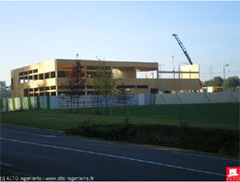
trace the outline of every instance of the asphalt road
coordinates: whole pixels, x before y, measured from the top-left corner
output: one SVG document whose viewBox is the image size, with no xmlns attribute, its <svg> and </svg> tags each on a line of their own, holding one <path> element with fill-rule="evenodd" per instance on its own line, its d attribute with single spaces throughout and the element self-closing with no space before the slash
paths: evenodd
<svg viewBox="0 0 240 182">
<path fill-rule="evenodd" d="M 239 166 L 239 160 L 210 155 L 201 155 L 194 153 L 175 150 L 161 147 L 157 148 L 149 146 L 144 146 L 95 140 L 68 136 L 64 134 L 60 133 L 41 130 L 7 125 L 1 123 L 1 134 L 0 138 L 1 144 L 1 164 L 8 166 L 15 170 L 33 177 L 42 177 L 42 180 L 52 180 L 44 177 L 58 177 L 54 180 L 61 180 L 61 177 L 67 181 L 66 177 L 75 177 L 75 180 L 89 179 L 100 180 L 142 180 L 146 181 L 153 180 L 161 181 L 172 180 L 179 180 L 184 181 L 189 180 L 193 181 L 208 180 L 225 181 L 226 166 Z"/>
</svg>

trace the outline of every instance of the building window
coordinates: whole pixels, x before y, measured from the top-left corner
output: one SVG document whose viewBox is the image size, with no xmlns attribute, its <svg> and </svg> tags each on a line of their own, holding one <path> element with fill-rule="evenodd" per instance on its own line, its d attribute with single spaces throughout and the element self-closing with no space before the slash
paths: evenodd
<svg viewBox="0 0 240 182">
<path fill-rule="evenodd" d="M 19 78 L 19 82 L 20 84 L 24 83 L 24 78 Z"/>
<path fill-rule="evenodd" d="M 11 78 L 11 90 L 13 90 L 13 78 Z"/>
<path fill-rule="evenodd" d="M 51 90 L 55 90 L 56 88 L 56 86 L 51 86 Z"/>
<path fill-rule="evenodd" d="M 51 73 L 51 78 L 55 78 L 55 72 L 51 72 L 50 75 Z"/>
<path fill-rule="evenodd" d="M 157 94 L 158 93 L 158 89 L 156 88 L 152 89 L 151 90 L 151 94 Z"/>
<path fill-rule="evenodd" d="M 38 69 L 34 69 L 33 72 L 33 73 L 37 73 L 38 71 Z"/>
<path fill-rule="evenodd" d="M 24 83 L 27 83 L 29 81 L 28 78 L 29 77 L 24 77 Z"/>
<path fill-rule="evenodd" d="M 63 71 L 58 71 L 58 77 L 65 77 L 65 72 Z"/>
<path fill-rule="evenodd" d="M 137 85 L 137 88 L 140 89 L 148 89 L 148 86 L 146 85 Z"/>
<path fill-rule="evenodd" d="M 33 81 L 33 76 L 29 76 L 29 82 Z"/>
<path fill-rule="evenodd" d="M 39 80 L 43 80 L 43 74 L 39 74 Z"/>
<path fill-rule="evenodd" d="M 118 84 L 117 89 L 124 88 L 135 88 L 135 86 L 133 85 L 119 85 Z"/>
<path fill-rule="evenodd" d="M 45 79 L 48 79 L 49 77 L 49 73 L 45 73 Z"/>
<path fill-rule="evenodd" d="M 38 80 L 38 75 L 34 75 L 34 80 Z"/>
<path fill-rule="evenodd" d="M 51 92 L 51 96 L 56 96 L 56 92 Z"/>
<path fill-rule="evenodd" d="M 24 89 L 24 97 L 28 96 L 29 94 L 29 93 L 28 89 Z"/>
</svg>

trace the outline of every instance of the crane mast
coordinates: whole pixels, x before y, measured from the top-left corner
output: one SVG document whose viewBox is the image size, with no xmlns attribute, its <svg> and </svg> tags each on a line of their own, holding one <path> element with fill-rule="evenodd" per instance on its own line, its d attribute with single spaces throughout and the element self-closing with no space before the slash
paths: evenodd
<svg viewBox="0 0 240 182">
<path fill-rule="evenodd" d="M 172 36 L 174 36 L 180 46 L 188 60 L 191 65 L 193 64 L 189 55 L 186 49 L 183 44 L 179 38 L 177 34 L 172 34 Z"/>
</svg>

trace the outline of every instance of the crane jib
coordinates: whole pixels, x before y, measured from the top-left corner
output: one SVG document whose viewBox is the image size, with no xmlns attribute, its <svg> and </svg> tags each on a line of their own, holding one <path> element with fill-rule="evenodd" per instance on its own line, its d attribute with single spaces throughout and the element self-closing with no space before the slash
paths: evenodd
<svg viewBox="0 0 240 182">
<path fill-rule="evenodd" d="M 191 65 L 193 64 L 189 55 L 186 49 L 183 44 L 180 40 L 177 34 L 172 34 L 172 36 L 174 36 L 180 46 L 188 60 Z"/>
</svg>

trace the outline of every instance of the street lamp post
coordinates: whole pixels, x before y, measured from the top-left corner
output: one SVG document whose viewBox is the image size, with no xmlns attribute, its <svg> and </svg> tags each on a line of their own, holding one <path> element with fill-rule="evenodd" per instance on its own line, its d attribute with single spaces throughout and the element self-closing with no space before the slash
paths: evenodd
<svg viewBox="0 0 240 182">
<path fill-rule="evenodd" d="M 223 87 L 225 87 L 225 67 L 228 66 L 229 66 L 229 64 L 225 64 L 223 67 Z"/>
</svg>

